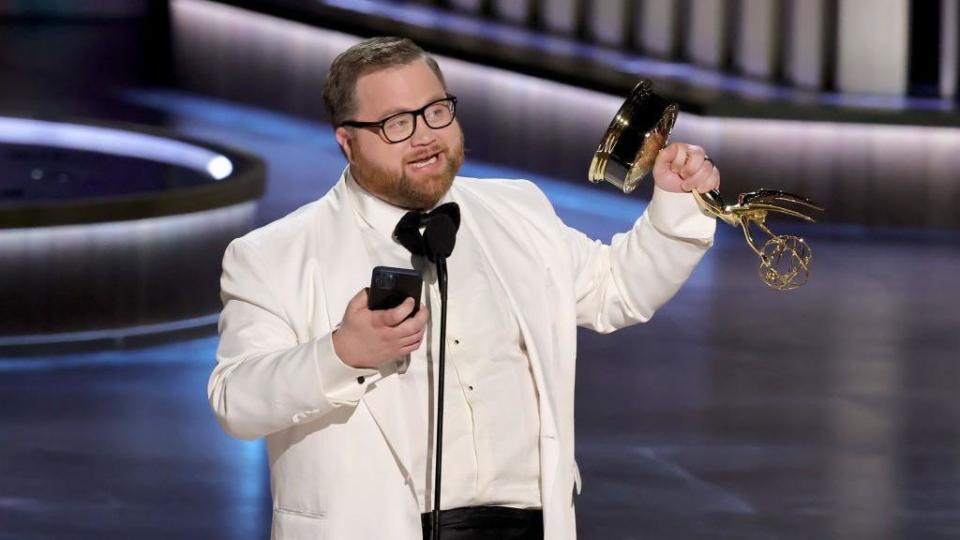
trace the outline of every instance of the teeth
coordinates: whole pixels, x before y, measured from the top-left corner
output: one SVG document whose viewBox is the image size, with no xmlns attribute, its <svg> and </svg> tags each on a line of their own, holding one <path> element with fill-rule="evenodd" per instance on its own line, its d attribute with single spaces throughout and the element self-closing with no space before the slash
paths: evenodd
<svg viewBox="0 0 960 540">
<path fill-rule="evenodd" d="M 417 168 L 422 168 L 428 165 L 435 163 L 437 160 L 437 156 L 435 155 L 430 158 L 422 161 L 416 162 L 414 162 L 414 166 Z"/>
</svg>

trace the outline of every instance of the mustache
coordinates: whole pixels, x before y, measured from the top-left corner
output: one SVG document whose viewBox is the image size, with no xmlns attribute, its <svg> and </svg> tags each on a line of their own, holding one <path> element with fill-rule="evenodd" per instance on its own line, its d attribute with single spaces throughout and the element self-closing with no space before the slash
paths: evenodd
<svg viewBox="0 0 960 540">
<path fill-rule="evenodd" d="M 439 145 L 434 145 L 426 149 L 420 150 L 409 155 L 406 160 L 407 163 L 411 163 L 424 160 L 436 154 L 447 152 L 447 148 Z"/>
</svg>

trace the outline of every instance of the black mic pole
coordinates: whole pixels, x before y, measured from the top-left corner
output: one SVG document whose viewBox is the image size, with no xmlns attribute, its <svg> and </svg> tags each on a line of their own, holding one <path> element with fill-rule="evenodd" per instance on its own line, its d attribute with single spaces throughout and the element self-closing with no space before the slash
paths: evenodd
<svg viewBox="0 0 960 540">
<path fill-rule="evenodd" d="M 435 262 L 437 279 L 441 297 L 440 341 L 438 361 L 435 452 L 435 477 L 432 519 L 433 540 L 439 540 L 441 535 L 440 515 L 444 401 L 447 297 L 447 275 L 446 258 L 450 256 L 455 246 L 456 234 L 460 221 L 459 207 L 454 203 L 448 203 L 432 211 L 421 237 L 423 252 L 429 260 Z"/>
<path fill-rule="evenodd" d="M 433 539 L 440 540 L 440 510 L 441 488 L 442 450 L 444 402 L 445 372 L 446 319 L 447 307 L 447 273 L 445 257 L 436 256 L 437 277 L 441 298 L 440 338 L 437 386 L 437 419 L 435 447 L 435 475 L 434 506 L 432 517 Z"/>
</svg>

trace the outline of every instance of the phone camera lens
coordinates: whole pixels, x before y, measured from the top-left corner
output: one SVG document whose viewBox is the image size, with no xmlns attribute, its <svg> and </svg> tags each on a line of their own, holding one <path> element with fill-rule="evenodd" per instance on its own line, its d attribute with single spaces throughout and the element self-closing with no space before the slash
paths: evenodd
<svg viewBox="0 0 960 540">
<path fill-rule="evenodd" d="M 375 286 L 379 288 L 388 289 L 392 289 L 395 285 L 395 276 L 391 274 L 377 274 L 375 281 Z"/>
</svg>

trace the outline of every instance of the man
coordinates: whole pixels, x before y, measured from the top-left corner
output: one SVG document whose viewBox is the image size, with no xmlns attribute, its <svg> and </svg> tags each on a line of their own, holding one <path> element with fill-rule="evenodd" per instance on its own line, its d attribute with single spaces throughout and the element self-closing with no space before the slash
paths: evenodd
<svg viewBox="0 0 960 540">
<path fill-rule="evenodd" d="M 573 492 L 580 487 L 574 456 L 573 395 L 577 324 L 605 333 L 647 319 L 678 290 L 713 239 L 714 221 L 700 213 L 688 191 L 718 188 L 719 174 L 700 148 L 684 144 L 669 145 L 656 159 L 654 199 L 632 229 L 605 246 L 562 224 L 544 195 L 530 182 L 456 178 L 463 156 L 463 136 L 455 117 L 456 105 L 435 62 L 408 39 L 374 38 L 347 49 L 331 65 L 323 96 L 348 168 L 325 197 L 230 244 L 224 259 L 219 357 L 208 388 L 211 405 L 225 431 L 242 439 L 266 438 L 272 481 L 274 538 L 419 539 L 428 527 L 423 517 L 432 507 L 434 383 L 439 337 L 439 296 L 433 269 L 391 239 L 395 225 L 408 210 L 426 210 L 455 201 L 463 214 L 455 251 L 449 259 L 449 301 L 442 508 L 444 538 L 575 538 Z M 418 267 L 426 280 L 422 309 L 412 316 L 412 298 L 393 310 L 367 310 L 367 286 L 373 266 Z"/>
</svg>

